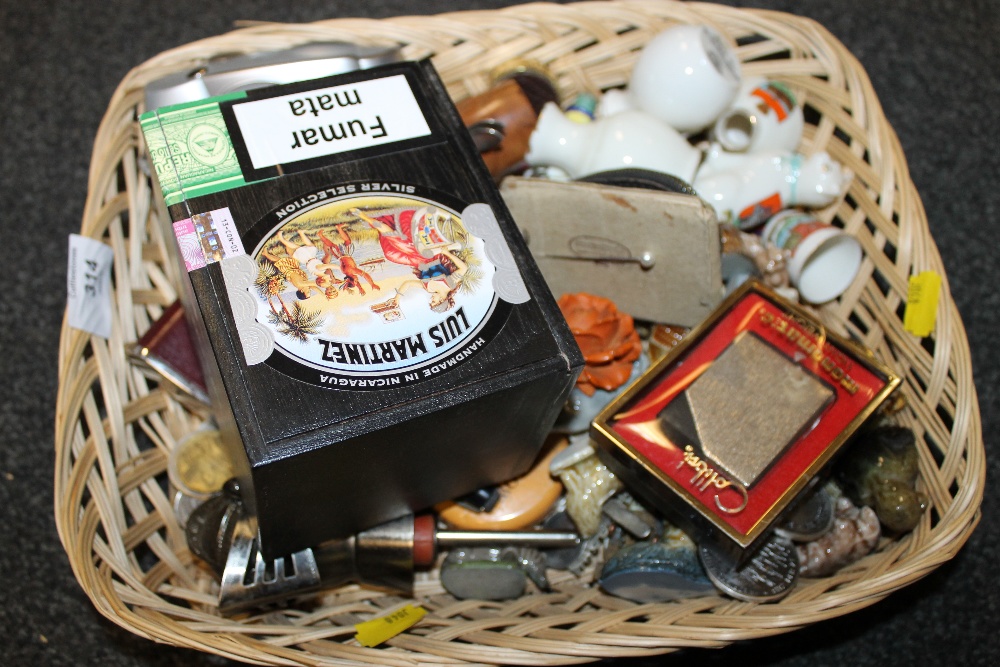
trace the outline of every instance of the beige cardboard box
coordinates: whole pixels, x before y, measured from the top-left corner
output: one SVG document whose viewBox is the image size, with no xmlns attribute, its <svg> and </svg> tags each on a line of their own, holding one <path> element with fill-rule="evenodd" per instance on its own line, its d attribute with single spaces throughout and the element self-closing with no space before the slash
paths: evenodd
<svg viewBox="0 0 1000 667">
<path fill-rule="evenodd" d="M 653 190 L 509 177 L 502 184 L 501 192 L 554 296 L 581 291 L 612 299 L 620 309 L 640 319 L 689 326 L 700 323 L 723 298 L 718 224 L 711 208 L 695 196 Z"/>
</svg>

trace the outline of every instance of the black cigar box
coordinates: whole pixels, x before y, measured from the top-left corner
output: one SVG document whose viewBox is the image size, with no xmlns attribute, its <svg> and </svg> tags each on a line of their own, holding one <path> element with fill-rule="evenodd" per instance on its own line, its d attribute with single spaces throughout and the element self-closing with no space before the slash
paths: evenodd
<svg viewBox="0 0 1000 667">
<path fill-rule="evenodd" d="M 187 278 L 183 300 L 202 361 L 214 411 L 236 465 L 246 505 L 256 520 L 263 555 L 268 559 L 349 534 L 523 473 L 534 459 L 582 367 L 582 357 L 556 305 L 433 67 L 426 62 L 403 62 L 307 82 L 270 87 L 146 112 L 139 120 L 169 215 L 170 248 Z"/>
</svg>

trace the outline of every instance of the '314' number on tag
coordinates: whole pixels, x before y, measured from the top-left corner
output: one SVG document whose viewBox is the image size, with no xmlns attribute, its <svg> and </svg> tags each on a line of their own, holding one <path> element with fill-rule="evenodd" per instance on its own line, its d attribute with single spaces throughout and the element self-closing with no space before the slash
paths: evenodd
<svg viewBox="0 0 1000 667">
<path fill-rule="evenodd" d="M 99 241 L 79 235 L 71 234 L 69 240 L 69 248 L 67 282 L 67 312 L 69 326 L 106 338 L 111 337 L 112 307 L 110 291 L 110 279 L 113 260 L 113 250 L 107 245 Z"/>
</svg>

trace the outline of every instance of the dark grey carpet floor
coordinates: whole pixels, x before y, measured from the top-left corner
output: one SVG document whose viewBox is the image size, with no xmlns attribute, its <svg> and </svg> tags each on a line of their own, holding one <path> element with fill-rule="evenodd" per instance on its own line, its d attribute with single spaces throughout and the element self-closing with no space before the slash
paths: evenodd
<svg viewBox="0 0 1000 667">
<path fill-rule="evenodd" d="M 0 234 L 11 272 L 0 283 L 0 632 L 0 665 L 218 665 L 226 662 L 195 652 L 156 645 L 116 627 L 95 610 L 74 579 L 55 531 L 52 507 L 53 427 L 58 335 L 64 305 L 66 237 L 78 227 L 86 190 L 89 153 L 98 122 L 115 86 L 129 68 L 170 47 L 228 30 L 236 19 L 296 21 L 361 14 L 375 17 L 516 4 L 500 1 L 427 0 L 422 2 L 311 0 L 283 3 L 256 0 L 107 2 L 0 0 Z M 999 4 L 993 0 L 891 0 L 878 4 L 865 0 L 758 0 L 748 3 L 811 16 L 826 25 L 862 62 L 904 147 L 971 342 L 989 464 L 988 484 L 995 480 L 999 365 L 993 347 L 999 320 L 996 256 L 1000 235 L 1000 121 Z M 869 608 L 786 635 L 726 648 L 614 663 L 621 665 L 685 664 L 810 666 L 837 665 L 998 664 L 997 495 L 988 485 L 980 527 L 957 557 L 924 579 Z"/>
</svg>

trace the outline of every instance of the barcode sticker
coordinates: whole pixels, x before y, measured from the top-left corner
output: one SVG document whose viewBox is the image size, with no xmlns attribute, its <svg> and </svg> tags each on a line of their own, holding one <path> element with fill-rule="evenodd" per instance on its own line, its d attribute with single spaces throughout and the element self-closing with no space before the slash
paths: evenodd
<svg viewBox="0 0 1000 667">
<path fill-rule="evenodd" d="M 355 628 L 357 632 L 355 637 L 364 647 L 375 647 L 400 634 L 415 624 L 426 615 L 426 611 L 421 607 L 408 604 L 384 616 L 357 624 Z"/>
<path fill-rule="evenodd" d="M 110 279 L 114 253 L 111 247 L 99 241 L 72 233 L 69 238 L 69 249 L 67 283 L 67 316 L 69 326 L 88 332 L 106 339 L 110 337 L 112 328 L 112 303 L 110 287 Z"/>
<path fill-rule="evenodd" d="M 909 280 L 907 302 L 904 317 L 904 329 L 917 336 L 925 337 L 931 334 L 935 328 L 937 309 L 941 286 L 941 276 L 934 271 L 926 271 L 917 275 L 911 276 Z"/>
</svg>

